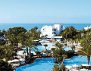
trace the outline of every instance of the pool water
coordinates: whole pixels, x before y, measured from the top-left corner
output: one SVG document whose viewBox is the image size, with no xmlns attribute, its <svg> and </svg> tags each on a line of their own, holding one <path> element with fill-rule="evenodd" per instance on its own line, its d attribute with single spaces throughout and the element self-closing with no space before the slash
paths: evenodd
<svg viewBox="0 0 91 71">
<path fill-rule="evenodd" d="M 40 51 L 40 52 L 44 50 L 45 50 L 45 46 L 43 45 L 39 46 L 37 46 L 38 51 Z M 51 50 L 51 47 L 55 44 L 51 43 L 47 43 L 48 46 L 46 48 L 47 50 Z"/>
<path fill-rule="evenodd" d="M 70 47 L 64 47 L 64 50 L 67 51 L 72 50 L 72 48 Z"/>
<path fill-rule="evenodd" d="M 75 56 L 69 59 L 65 59 L 64 62 L 65 65 L 70 65 L 71 66 L 75 64 L 79 65 L 80 66 L 82 64 L 87 64 L 87 57 L 85 56 L 80 56 L 82 55 L 78 56 Z M 90 59 L 90 65 L 91 63 L 91 57 Z"/>
<path fill-rule="evenodd" d="M 16 71 L 49 71 L 54 67 L 54 63 L 55 59 L 51 58 L 39 58 L 35 60 L 34 63 L 27 65 L 16 68 Z"/>
<path fill-rule="evenodd" d="M 33 49 L 32 47 L 32 51 L 37 51 L 41 52 L 41 51 L 45 50 L 45 46 L 43 44 L 41 45 L 35 46 Z M 51 47 L 54 46 L 54 43 L 45 43 L 49 46 L 46 47 L 47 50 L 51 50 Z M 24 48 L 23 49 L 26 53 L 26 48 Z M 28 49 L 29 51 L 29 48 Z"/>
</svg>

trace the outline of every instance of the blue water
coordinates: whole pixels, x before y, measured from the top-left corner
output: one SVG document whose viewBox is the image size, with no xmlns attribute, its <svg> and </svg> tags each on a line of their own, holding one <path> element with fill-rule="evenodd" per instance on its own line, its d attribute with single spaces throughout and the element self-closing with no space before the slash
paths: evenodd
<svg viewBox="0 0 91 71">
<path fill-rule="evenodd" d="M 65 59 L 64 62 L 65 65 L 70 65 L 71 66 L 75 64 L 79 65 L 80 66 L 82 64 L 87 64 L 87 57 L 85 56 L 80 56 L 82 55 L 78 56 L 75 56 L 69 59 Z M 90 65 L 91 63 L 91 57 L 90 59 Z"/>
<path fill-rule="evenodd" d="M 65 47 L 64 50 L 67 51 L 72 50 L 72 48 L 70 47 Z"/>
<path fill-rule="evenodd" d="M 90 22 L 89 24 L 85 23 L 81 23 L 77 24 L 72 23 L 70 24 L 64 24 L 63 23 L 64 27 L 72 26 L 79 30 L 81 30 L 85 27 L 87 26 L 91 26 Z"/>
<path fill-rule="evenodd" d="M 0 22 L 0 30 L 6 29 L 4 30 L 6 30 L 13 27 L 23 27 L 27 29 L 28 30 L 29 30 L 34 27 L 36 26 L 40 29 L 42 26 L 47 25 L 52 25 L 56 23 L 44 24 L 37 24 L 39 23 L 35 24 L 17 24 L 13 23 L 9 24 L 1 24 Z M 73 23 L 69 24 L 63 24 L 64 27 L 73 26 L 77 29 L 80 30 L 84 28 L 82 27 L 91 26 L 91 24 L 86 24 L 82 23 L 76 24 Z"/>
<path fill-rule="evenodd" d="M 34 63 L 27 65 L 16 68 L 16 71 L 49 71 L 54 67 L 54 63 L 55 59 L 51 58 L 38 58 L 40 59 L 36 59 Z"/>
<path fill-rule="evenodd" d="M 45 46 L 43 45 L 37 45 L 39 46 L 34 46 L 36 47 L 32 48 L 32 51 L 36 51 L 43 52 L 41 51 L 45 50 Z M 55 44 L 51 43 L 47 43 L 48 46 L 46 48 L 47 50 L 51 50 L 51 47 Z M 25 53 L 26 52 L 26 48 L 21 48 L 24 49 Z M 28 49 L 29 49 L 29 48 L 28 47 Z"/>
<path fill-rule="evenodd" d="M 53 25 L 51 24 L 27 24 L 29 23 L 24 24 L 20 24 L 16 23 L 18 24 L 13 23 L 9 24 L 8 23 L 6 24 L 0 24 L 0 30 L 4 30 L 2 29 L 7 30 L 10 28 L 15 27 L 23 27 L 28 30 L 29 30 L 34 27 L 38 27 L 39 29 L 43 26 L 48 25 Z"/>
<path fill-rule="evenodd" d="M 40 50 L 40 52 L 44 50 L 45 50 L 45 46 L 43 45 L 39 45 L 41 46 L 37 46 L 39 52 Z M 48 46 L 46 48 L 47 50 L 51 50 L 51 47 L 55 44 L 51 43 L 47 43 Z"/>
</svg>

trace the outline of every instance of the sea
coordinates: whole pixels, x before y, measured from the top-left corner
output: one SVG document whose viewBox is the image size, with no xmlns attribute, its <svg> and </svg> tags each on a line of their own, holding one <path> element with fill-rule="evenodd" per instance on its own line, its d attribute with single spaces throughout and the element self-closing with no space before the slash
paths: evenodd
<svg viewBox="0 0 91 71">
<path fill-rule="evenodd" d="M 34 27 L 38 27 L 40 29 L 44 26 L 46 25 L 51 26 L 54 24 L 58 24 L 56 23 L 46 23 L 48 24 L 44 23 L 0 23 L 0 30 L 8 30 L 9 28 L 18 27 L 23 27 L 28 30 L 32 29 Z M 75 27 L 77 30 L 82 30 L 84 27 L 91 26 L 91 23 L 77 23 L 79 24 L 73 23 L 67 23 L 61 24 L 63 23 L 57 23 L 63 25 L 64 28 L 71 26 Z"/>
</svg>

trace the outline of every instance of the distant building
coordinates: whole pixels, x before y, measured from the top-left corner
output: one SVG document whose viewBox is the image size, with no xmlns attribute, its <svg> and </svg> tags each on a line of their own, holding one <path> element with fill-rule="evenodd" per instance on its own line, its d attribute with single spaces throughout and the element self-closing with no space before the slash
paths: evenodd
<svg viewBox="0 0 91 71">
<path fill-rule="evenodd" d="M 7 41 L 5 35 L 3 34 L 4 35 L 0 35 L 0 44 L 5 44 Z"/>
<path fill-rule="evenodd" d="M 91 29 L 91 26 L 86 26 L 88 27 L 84 27 L 85 32 L 86 31 L 90 29 Z"/>
<path fill-rule="evenodd" d="M 60 42 L 58 41 L 63 41 L 63 37 L 61 36 L 55 36 L 51 38 L 54 39 L 54 40 Z"/>
<path fill-rule="evenodd" d="M 50 38 L 59 34 L 63 29 L 63 25 L 61 24 L 55 24 L 51 26 L 48 26 L 46 25 L 41 28 L 41 35 L 39 36 L 45 36 L 49 38 Z"/>
</svg>

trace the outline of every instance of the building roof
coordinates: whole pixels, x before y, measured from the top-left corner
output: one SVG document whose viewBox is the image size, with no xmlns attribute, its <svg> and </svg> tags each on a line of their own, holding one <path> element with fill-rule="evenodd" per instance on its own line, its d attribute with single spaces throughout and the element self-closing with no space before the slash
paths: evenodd
<svg viewBox="0 0 91 71">
<path fill-rule="evenodd" d="M 62 38 L 62 36 L 54 36 L 51 38 Z"/>
<path fill-rule="evenodd" d="M 59 39 L 63 37 L 61 36 L 53 36 L 51 37 L 46 37 L 49 38 L 54 38 Z"/>
</svg>

